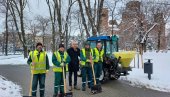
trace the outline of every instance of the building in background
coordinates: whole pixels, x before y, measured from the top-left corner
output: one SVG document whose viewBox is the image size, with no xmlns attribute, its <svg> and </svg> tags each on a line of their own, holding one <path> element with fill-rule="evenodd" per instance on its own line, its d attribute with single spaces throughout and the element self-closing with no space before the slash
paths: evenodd
<svg viewBox="0 0 170 97">
<path fill-rule="evenodd" d="M 34 50 L 35 48 L 36 43 L 39 42 L 43 43 L 44 47 L 45 50 L 50 51 L 51 49 L 51 35 L 49 34 L 43 35 L 45 36 L 39 35 L 34 35 L 31 33 L 26 33 L 25 35 L 26 39 L 27 43 L 26 41 L 27 44 L 26 44 L 28 48 L 28 50 Z M 22 44 L 19 39 L 17 32 L 13 32 L 11 30 L 8 34 L 8 52 L 14 53 L 17 52 L 22 52 L 23 50 Z M 0 35 L 0 52 L 4 52 L 5 46 L 6 43 L 5 42 L 6 40 L 5 39 L 6 35 L 5 32 L 2 32 Z"/>
<path fill-rule="evenodd" d="M 133 49 L 140 40 L 141 42 L 141 39 L 146 32 L 151 28 L 152 28 L 150 32 L 147 37 L 146 47 L 152 49 L 166 49 L 167 47 L 167 39 L 165 33 L 165 25 L 163 15 L 161 12 L 156 14 L 154 14 L 152 23 L 149 23 L 146 19 L 144 14 L 141 10 L 141 2 L 137 1 L 131 1 L 126 4 L 126 7 L 122 14 L 122 20 L 120 24 L 118 24 L 116 20 L 108 20 L 109 16 L 108 15 L 108 9 L 106 8 L 103 9 L 102 17 L 102 21 L 101 26 L 102 31 L 108 35 L 116 34 L 119 35 L 119 43 L 120 49 Z M 113 28 L 116 25 L 119 29 L 119 31 L 114 31 Z M 156 22 L 156 26 L 155 24 Z M 161 46 L 158 46 L 159 45 Z"/>
</svg>

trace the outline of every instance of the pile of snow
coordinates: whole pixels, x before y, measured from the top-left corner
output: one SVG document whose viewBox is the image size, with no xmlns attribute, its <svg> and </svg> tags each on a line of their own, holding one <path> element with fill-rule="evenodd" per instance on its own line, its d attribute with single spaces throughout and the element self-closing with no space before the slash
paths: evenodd
<svg viewBox="0 0 170 97">
<path fill-rule="evenodd" d="M 14 82 L 9 81 L 5 78 L 0 75 L 0 97 L 22 97 L 21 92 L 20 94 L 21 90 L 21 87 L 13 83 Z"/>
<path fill-rule="evenodd" d="M 135 68 L 131 69 L 133 70 L 129 72 L 130 74 L 130 75 L 123 77 L 119 78 L 122 80 L 125 80 L 129 82 L 130 82 L 131 85 L 137 87 L 144 87 L 149 88 L 155 90 L 166 92 L 170 92 L 170 76 L 169 78 L 170 70 L 170 52 L 166 53 L 164 53 L 158 52 L 160 53 L 152 52 L 146 52 L 145 54 L 144 52 L 143 58 L 144 62 L 148 62 L 147 61 L 146 59 L 152 59 L 151 62 L 152 64 L 153 62 L 153 72 L 151 80 L 148 79 L 148 75 L 143 73 L 145 72 L 144 71 L 141 64 L 141 60 L 139 61 L 140 65 L 139 63 L 139 67 L 138 69 L 137 62 L 138 64 L 137 59 L 138 59 L 137 55 L 135 58 L 135 62 L 134 63 L 134 59 L 131 63 L 132 68 L 133 67 L 135 66 Z M 140 59 L 142 58 L 138 58 Z"/>
</svg>

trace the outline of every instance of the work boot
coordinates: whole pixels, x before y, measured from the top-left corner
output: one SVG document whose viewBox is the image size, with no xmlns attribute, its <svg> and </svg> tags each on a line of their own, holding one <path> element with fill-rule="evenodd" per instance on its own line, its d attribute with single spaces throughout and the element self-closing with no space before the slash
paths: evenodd
<svg viewBox="0 0 170 97">
<path fill-rule="evenodd" d="M 86 91 L 86 88 L 84 87 L 82 87 L 82 91 Z"/>
<path fill-rule="evenodd" d="M 46 97 L 44 95 L 40 95 L 40 97 Z"/>
<path fill-rule="evenodd" d="M 60 93 L 61 94 L 57 94 L 59 95 L 55 97 L 64 97 L 64 94 Z"/>
<path fill-rule="evenodd" d="M 76 90 L 80 90 L 81 89 L 77 86 L 74 86 L 75 91 Z"/>
<path fill-rule="evenodd" d="M 72 86 L 69 86 L 69 91 L 72 91 Z"/>
<path fill-rule="evenodd" d="M 58 94 L 54 94 L 53 97 L 58 97 Z"/>
</svg>

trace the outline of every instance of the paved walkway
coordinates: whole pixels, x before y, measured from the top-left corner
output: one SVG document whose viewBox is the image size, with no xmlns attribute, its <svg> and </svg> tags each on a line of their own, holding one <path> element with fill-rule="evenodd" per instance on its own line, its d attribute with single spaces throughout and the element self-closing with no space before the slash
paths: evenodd
<svg viewBox="0 0 170 97">
<path fill-rule="evenodd" d="M 143 88 L 138 88 L 132 87 L 126 83 L 127 82 L 116 80 L 118 81 L 109 81 L 106 83 L 102 85 L 103 89 L 103 92 L 99 94 L 94 95 L 90 95 L 90 90 L 88 90 L 84 92 L 80 90 L 74 90 L 73 93 L 74 97 L 170 97 L 170 93 L 166 93 L 152 90 Z M 14 82 L 21 86 L 23 90 L 22 89 L 22 94 L 24 95 L 28 95 L 29 91 L 30 75 L 29 66 L 25 65 L 21 66 L 3 65 L 1 65 L 0 68 L 0 75 L 1 75 Z M 54 77 L 53 71 L 52 73 L 51 69 L 47 76 L 46 81 L 46 97 L 52 97 L 53 93 L 53 89 Z M 79 82 L 78 86 L 81 86 L 81 78 L 79 78 L 78 81 Z"/>
</svg>

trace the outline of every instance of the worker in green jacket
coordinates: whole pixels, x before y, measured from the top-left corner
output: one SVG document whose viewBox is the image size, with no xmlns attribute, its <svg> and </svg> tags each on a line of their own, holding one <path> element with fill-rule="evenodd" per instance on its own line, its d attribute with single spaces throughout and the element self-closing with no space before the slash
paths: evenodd
<svg viewBox="0 0 170 97">
<path fill-rule="evenodd" d="M 80 63 L 81 67 L 81 70 L 82 74 L 81 72 L 82 76 L 82 91 L 85 91 L 86 89 L 86 78 L 88 78 L 88 82 L 87 80 L 88 84 L 88 87 L 91 88 L 92 84 L 92 67 L 91 69 L 92 61 L 93 51 L 90 47 L 90 45 L 87 41 L 85 44 L 85 48 L 82 49 L 80 53 L 81 65 Z"/>
<path fill-rule="evenodd" d="M 36 50 L 32 51 L 29 53 L 29 57 L 27 62 L 30 66 L 31 67 L 32 79 L 32 88 L 31 92 L 32 96 L 35 96 L 36 97 L 37 87 L 38 83 L 39 83 L 40 91 L 39 89 L 40 93 L 40 97 L 46 97 L 44 96 L 45 86 L 45 81 L 46 73 L 48 72 L 50 65 L 49 67 L 49 62 L 48 57 L 46 52 L 42 50 L 43 46 L 42 43 L 37 43 L 36 46 Z"/>
<path fill-rule="evenodd" d="M 65 52 L 64 45 L 62 44 L 59 45 L 59 50 L 58 50 L 54 52 L 52 57 L 53 69 L 55 75 L 54 88 L 54 93 L 53 97 L 55 97 L 59 96 L 60 97 L 64 97 L 62 96 L 64 93 L 64 88 L 63 73 L 62 74 L 63 70 L 62 69 L 64 65 L 66 73 L 68 70 L 68 64 L 70 61 L 71 60 L 69 56 L 66 51 Z M 60 93 L 58 96 L 58 91 L 60 87 Z"/>
<path fill-rule="evenodd" d="M 100 84 L 99 79 L 99 78 L 102 73 L 103 64 L 103 60 L 104 50 L 103 51 L 101 42 L 97 42 L 96 44 L 96 48 L 93 49 L 93 56 L 94 60 L 93 58 L 94 64 L 94 68 L 96 79 L 96 84 Z"/>
</svg>

